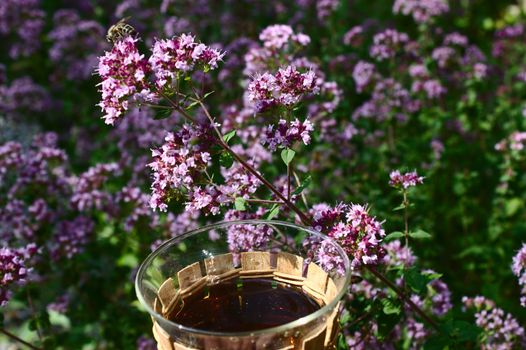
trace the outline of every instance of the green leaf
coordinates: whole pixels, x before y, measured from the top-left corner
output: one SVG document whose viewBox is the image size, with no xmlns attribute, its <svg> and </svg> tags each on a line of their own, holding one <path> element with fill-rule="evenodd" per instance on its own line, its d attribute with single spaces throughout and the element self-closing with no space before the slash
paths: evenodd
<svg viewBox="0 0 526 350">
<path fill-rule="evenodd" d="M 246 210 L 246 201 L 245 199 L 241 197 L 237 197 L 236 199 L 235 197 L 235 204 L 234 202 L 235 208 L 235 209 L 239 211 L 243 211 Z"/>
<path fill-rule="evenodd" d="M 393 209 L 393 211 L 398 211 L 402 210 L 406 208 L 405 204 L 402 204 L 398 206 Z"/>
<path fill-rule="evenodd" d="M 395 231 L 387 235 L 384 239 L 385 242 L 387 242 L 395 239 L 404 237 L 406 235 L 402 232 L 398 231 Z"/>
<path fill-rule="evenodd" d="M 390 299 L 386 298 L 385 298 L 381 300 L 381 302 L 383 306 L 383 312 L 387 315 L 396 314 L 400 314 L 401 310 L 401 306 L 396 302 Z"/>
<path fill-rule="evenodd" d="M 185 108 L 185 110 L 189 110 L 191 109 L 198 104 L 199 104 L 199 101 L 195 101 L 191 103 Z"/>
<path fill-rule="evenodd" d="M 271 220 L 279 214 L 279 210 L 280 208 L 279 204 L 274 204 L 270 209 L 268 212 L 267 219 L 267 220 Z"/>
<path fill-rule="evenodd" d="M 297 187 L 292 193 L 292 195 L 297 195 L 301 193 L 306 187 L 308 187 L 311 182 L 311 176 L 309 175 L 301 182 L 300 186 Z"/>
<path fill-rule="evenodd" d="M 202 97 L 202 100 L 206 99 L 206 98 L 215 92 L 216 91 L 211 91 L 207 93 Z"/>
<path fill-rule="evenodd" d="M 226 152 L 222 152 L 220 155 L 219 161 L 220 165 L 228 169 L 229 168 L 233 165 L 234 161 L 234 159 L 230 153 L 225 151 Z"/>
<path fill-rule="evenodd" d="M 425 276 L 429 283 L 430 282 L 440 278 L 444 275 L 443 274 L 432 272 L 426 271 L 428 272 L 422 272 L 422 275 Z"/>
<path fill-rule="evenodd" d="M 185 243 L 184 242 L 180 242 L 177 246 L 180 251 L 184 253 L 185 252 L 187 251 L 187 247 Z"/>
<path fill-rule="evenodd" d="M 413 291 L 417 293 L 421 293 L 425 288 L 427 283 L 427 279 L 420 272 L 417 268 L 413 267 L 404 271 L 404 278 L 407 284 Z"/>
<path fill-rule="evenodd" d="M 223 136 L 223 140 L 228 144 L 231 139 L 236 135 L 236 130 L 234 129 Z"/>
<path fill-rule="evenodd" d="M 163 108 L 161 109 L 156 109 L 153 119 L 158 120 L 160 120 L 168 118 L 172 115 L 173 110 L 170 108 Z"/>
<path fill-rule="evenodd" d="M 512 198 L 505 202 L 505 216 L 510 217 L 516 214 L 523 204 L 523 201 L 519 198 Z"/>
<path fill-rule="evenodd" d="M 416 239 L 428 239 L 432 237 L 431 234 L 428 233 L 420 229 L 419 229 L 415 231 L 409 232 L 409 236 Z"/>
<path fill-rule="evenodd" d="M 293 159 L 295 155 L 295 151 L 289 148 L 285 148 L 281 153 L 281 157 L 283 161 L 288 166 Z"/>
<path fill-rule="evenodd" d="M 186 81 L 190 81 L 191 79 L 191 77 L 189 76 L 187 76 L 183 79 Z"/>
<path fill-rule="evenodd" d="M 347 323 L 351 320 L 351 316 L 349 311 L 344 309 L 340 317 L 339 321 L 341 325 L 345 325 Z"/>
<path fill-rule="evenodd" d="M 346 340 L 345 336 L 340 332 L 339 336 L 338 334 L 337 348 L 335 349 L 340 350 L 348 350 L 349 348 L 349 347 Z"/>
</svg>

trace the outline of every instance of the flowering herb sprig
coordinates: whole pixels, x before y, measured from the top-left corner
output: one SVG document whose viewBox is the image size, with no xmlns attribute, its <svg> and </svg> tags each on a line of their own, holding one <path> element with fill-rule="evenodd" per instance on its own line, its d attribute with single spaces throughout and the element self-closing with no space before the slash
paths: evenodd
<svg viewBox="0 0 526 350">
<path fill-rule="evenodd" d="M 416 238 L 426 238 L 430 235 L 424 231 L 420 230 L 413 232 L 409 232 L 408 211 L 411 205 L 408 195 L 409 189 L 418 185 L 423 184 L 424 177 L 418 175 L 415 171 L 402 174 L 399 170 L 395 170 L 390 173 L 389 185 L 399 190 L 403 198 L 401 205 L 394 209 L 397 210 L 404 210 L 404 231 L 403 235 L 405 238 L 405 245 L 408 246 L 410 236 Z M 399 236 L 399 233 L 395 232 L 390 234 L 391 239 Z"/>
<path fill-rule="evenodd" d="M 247 89 L 250 102 L 255 104 L 255 113 L 264 112 L 271 108 L 281 108 L 286 118 L 280 122 L 274 135 L 270 126 L 263 142 L 272 150 L 282 146 L 281 157 L 287 168 L 285 191 L 282 191 L 265 178 L 257 168 L 257 163 L 245 159 L 229 143 L 235 134 L 234 130 L 224 134 L 217 119 L 213 117 L 205 104 L 206 94 L 199 94 L 188 71 L 199 70 L 206 74 L 210 68 L 216 68 L 224 54 L 203 44 L 197 44 L 192 36 L 185 34 L 169 40 L 156 40 L 151 57 L 147 59 L 137 51 L 135 44 L 138 39 L 127 37 L 116 43 L 113 51 L 100 59 L 104 62 L 99 70 L 103 83 L 103 109 L 109 111 L 106 118 L 111 124 L 124 116 L 130 102 L 173 111 L 182 116 L 187 124 L 175 133 L 169 133 L 162 148 L 153 150 L 154 161 L 149 164 L 154 174 L 151 202 L 152 207 L 165 211 L 174 191 L 182 192 L 187 199 L 186 209 L 190 211 L 202 211 L 206 214 L 218 215 L 221 206 L 233 205 L 236 211 L 245 212 L 247 203 L 275 204 L 270 213 L 283 206 L 294 212 L 302 223 L 320 229 L 341 243 L 351 257 L 354 267 L 368 266 L 370 271 L 390 287 L 417 313 L 436 327 L 436 323 L 400 290 L 374 267 L 382 261 L 384 254 L 381 244 L 384 233 L 380 223 L 370 216 L 366 207 L 356 205 L 337 207 L 341 219 L 329 212 L 321 214 L 319 220 L 314 220 L 294 203 L 291 182 L 293 170 L 292 163 L 295 153 L 293 143 L 300 140 L 309 144 L 312 124 L 291 119 L 295 106 L 307 95 L 319 92 L 319 83 L 313 70 L 301 72 L 294 65 L 278 68 L 275 73 L 265 72 L 254 76 Z M 244 173 L 252 176 L 276 197 L 276 201 L 268 201 L 251 197 L 252 192 L 240 191 L 246 185 L 241 183 L 229 187 L 217 183 L 207 171 L 214 156 L 213 145 L 219 146 L 222 165 L 228 168 L 233 165 L 228 158 L 238 162 Z M 230 235 L 237 237 L 230 242 L 230 247 L 236 251 L 236 245 L 243 242 L 257 246 L 266 241 L 265 232 L 238 232 L 233 227 Z M 317 260 L 326 268 L 339 269 L 339 263 L 331 260 L 334 256 L 322 246 L 318 246 Z M 264 45 L 269 49 L 281 49 L 287 36 L 263 35 L 264 41 L 273 36 L 275 44 Z M 205 118 L 205 122 L 199 121 L 190 112 L 194 106 L 199 107 Z M 117 80 L 117 95 L 106 87 L 112 88 Z M 300 185 L 294 194 L 301 193 L 302 189 Z M 105 100 L 110 100 L 110 107 L 106 108 Z M 230 217 L 240 217 L 231 212 Z M 117 69 L 107 69 L 113 65 Z M 171 113 L 164 113 L 167 118 Z"/>
</svg>

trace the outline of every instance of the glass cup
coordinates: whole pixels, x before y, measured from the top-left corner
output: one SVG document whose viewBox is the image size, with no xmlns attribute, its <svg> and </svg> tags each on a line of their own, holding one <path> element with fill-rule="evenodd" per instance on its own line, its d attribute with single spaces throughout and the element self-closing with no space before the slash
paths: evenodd
<svg viewBox="0 0 526 350">
<path fill-rule="evenodd" d="M 333 349 L 339 331 L 338 324 L 340 301 L 347 291 L 351 275 L 350 263 L 343 249 L 331 239 L 311 229 L 286 222 L 257 220 L 223 222 L 203 227 L 166 241 L 147 257 L 138 270 L 135 283 L 137 297 L 144 308 L 150 313 L 153 323 L 153 334 L 161 350 L 193 349 L 317 349 Z M 251 331 L 225 332 L 212 331 L 188 327 L 168 319 L 168 315 L 183 304 L 185 300 L 201 293 L 209 287 L 227 280 L 240 280 L 259 277 L 272 278 L 275 282 L 287 286 L 293 286 L 317 301 L 320 308 L 311 313 L 287 323 L 270 328 L 259 329 Z M 322 242 L 325 247 L 329 246 L 339 262 L 338 270 L 326 272 L 317 264 L 317 250 Z M 197 316 L 205 318 L 211 316 L 206 314 Z"/>
</svg>

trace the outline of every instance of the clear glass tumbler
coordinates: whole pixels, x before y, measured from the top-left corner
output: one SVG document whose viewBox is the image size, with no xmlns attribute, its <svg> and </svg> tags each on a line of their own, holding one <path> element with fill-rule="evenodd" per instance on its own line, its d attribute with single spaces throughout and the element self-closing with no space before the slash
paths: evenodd
<svg viewBox="0 0 526 350">
<path fill-rule="evenodd" d="M 193 349 L 228 350 L 245 349 L 333 349 L 337 335 L 340 301 L 347 291 L 351 275 L 350 264 L 346 254 L 339 245 L 329 238 L 308 228 L 285 222 L 257 220 L 223 222 L 203 227 L 166 241 L 147 257 L 138 270 L 135 286 L 139 301 L 150 314 L 153 322 L 153 334 L 161 350 Z M 167 315 L 190 298 L 218 283 L 259 277 L 272 278 L 277 283 L 298 288 L 318 303 L 320 307 L 316 311 L 284 324 L 269 328 L 236 332 L 219 332 L 188 327 L 170 320 Z M 315 250 L 323 243 L 339 261 L 338 271 L 325 271 L 318 266 Z M 201 310 L 203 314 L 194 316 L 205 318 L 211 315 Z"/>
</svg>

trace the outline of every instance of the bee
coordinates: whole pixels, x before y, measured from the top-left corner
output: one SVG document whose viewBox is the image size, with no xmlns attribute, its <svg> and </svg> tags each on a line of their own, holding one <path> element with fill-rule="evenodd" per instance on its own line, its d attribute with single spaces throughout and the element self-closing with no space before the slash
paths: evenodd
<svg viewBox="0 0 526 350">
<path fill-rule="evenodd" d="M 110 27 L 107 33 L 106 39 L 110 42 L 115 43 L 119 41 L 128 36 L 133 35 L 136 33 L 135 29 L 129 24 L 125 22 L 131 17 L 127 17 L 120 20 L 115 24 Z"/>
</svg>

